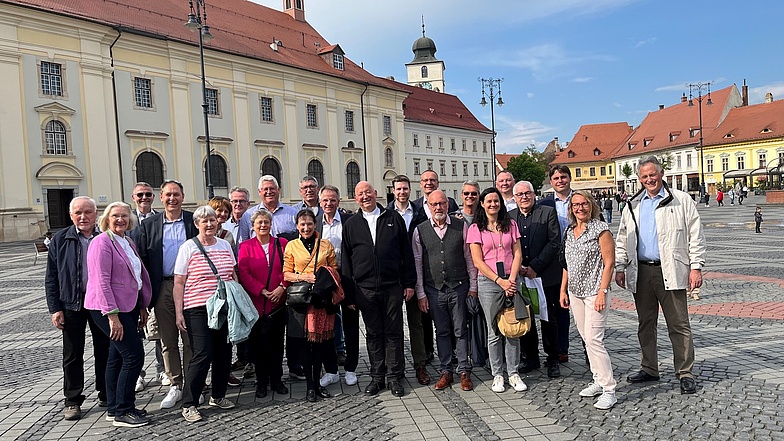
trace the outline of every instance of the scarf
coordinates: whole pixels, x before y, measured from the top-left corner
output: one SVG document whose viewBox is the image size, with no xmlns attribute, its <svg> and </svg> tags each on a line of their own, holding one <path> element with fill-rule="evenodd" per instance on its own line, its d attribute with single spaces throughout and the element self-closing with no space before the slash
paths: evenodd
<svg viewBox="0 0 784 441">
<path fill-rule="evenodd" d="M 317 308 L 310 304 L 307 309 L 306 318 L 305 329 L 308 341 L 318 343 L 330 340 L 334 337 L 334 332 L 335 314 L 328 314 L 325 308 Z M 345 297 L 345 296 L 340 280 L 340 275 L 336 269 L 325 266 L 320 268 L 319 274 L 324 274 L 321 269 L 325 269 L 333 280 L 335 287 L 332 293 L 332 304 L 337 306 Z"/>
</svg>

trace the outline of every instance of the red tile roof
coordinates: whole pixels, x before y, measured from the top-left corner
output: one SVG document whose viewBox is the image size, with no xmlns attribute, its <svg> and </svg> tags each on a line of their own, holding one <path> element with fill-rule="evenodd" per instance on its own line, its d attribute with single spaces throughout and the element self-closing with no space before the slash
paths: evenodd
<svg viewBox="0 0 784 441">
<path fill-rule="evenodd" d="M 433 91 L 419 87 L 407 85 L 390 79 L 378 78 L 394 88 L 402 88 L 411 94 L 403 101 L 405 121 L 410 121 L 482 132 L 490 134 L 491 130 L 484 126 L 470 111 L 457 96 L 445 93 Z"/>
<path fill-rule="evenodd" d="M 507 169 L 509 160 L 515 157 L 520 156 L 520 154 L 496 154 L 496 173 Z"/>
<path fill-rule="evenodd" d="M 749 141 L 754 141 L 784 137 L 784 101 L 776 101 L 769 103 L 765 103 L 743 107 L 733 108 L 717 128 L 703 140 L 705 145 L 718 145 Z"/>
<path fill-rule="evenodd" d="M 651 112 L 647 116 L 635 130 L 631 138 L 617 148 L 611 157 L 618 158 L 632 156 L 640 156 L 675 147 L 699 143 L 699 114 L 698 103 L 695 97 L 693 107 L 689 107 L 685 100 L 670 107 Z M 707 97 L 703 98 L 702 112 L 704 137 L 709 136 L 732 108 L 741 104 L 741 98 L 736 86 L 734 85 L 712 92 L 711 97 L 713 105 L 707 106 Z M 690 138 L 690 130 L 695 130 L 694 136 Z M 634 145 L 630 151 L 629 144 Z"/>
<path fill-rule="evenodd" d="M 288 14 L 245 0 L 223 0 L 209 2 L 207 6 L 207 22 L 215 39 L 205 43 L 205 48 L 284 65 L 378 86 L 390 87 L 374 76 L 346 58 L 343 71 L 334 68 L 318 55 L 318 49 L 331 46 L 309 23 L 296 20 Z M 2 0 L 3 3 L 14 4 L 123 29 L 127 32 L 141 32 L 191 45 L 197 45 L 198 37 L 184 26 L 189 14 L 188 2 L 183 0 Z M 277 52 L 269 46 L 275 39 L 282 43 Z"/>
<path fill-rule="evenodd" d="M 557 153 L 555 159 L 550 163 L 555 164 L 566 164 L 609 160 L 618 146 L 626 142 L 633 131 L 632 127 L 626 122 L 582 125 L 571 142 L 566 146 L 562 152 Z"/>
</svg>

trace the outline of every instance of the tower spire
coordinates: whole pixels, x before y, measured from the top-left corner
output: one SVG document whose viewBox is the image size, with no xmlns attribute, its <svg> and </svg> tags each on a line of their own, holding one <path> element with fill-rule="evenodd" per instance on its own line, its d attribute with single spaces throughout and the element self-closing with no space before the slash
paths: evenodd
<svg viewBox="0 0 784 441">
<path fill-rule="evenodd" d="M 422 24 L 422 36 L 425 37 L 425 26 L 424 17 L 422 14 L 421 18 Z"/>
</svg>

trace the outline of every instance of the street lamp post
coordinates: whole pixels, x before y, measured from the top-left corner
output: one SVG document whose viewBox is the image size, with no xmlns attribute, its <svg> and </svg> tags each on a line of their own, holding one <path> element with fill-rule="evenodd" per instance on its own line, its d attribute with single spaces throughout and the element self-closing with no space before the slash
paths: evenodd
<svg viewBox="0 0 784 441">
<path fill-rule="evenodd" d="M 496 176 L 496 159 L 495 154 L 496 140 L 496 136 L 494 116 L 494 104 L 496 104 L 500 107 L 503 106 L 504 102 L 501 96 L 501 83 L 503 82 L 503 78 L 495 78 L 497 79 L 492 78 L 478 78 L 482 86 L 482 99 L 480 103 L 484 108 L 488 103 L 485 95 L 488 95 L 491 108 L 491 129 L 492 133 L 491 144 L 492 168 L 492 174 L 493 182 L 495 182 Z M 493 101 L 497 95 L 497 102 Z"/>
<path fill-rule="evenodd" d="M 201 73 L 202 93 L 202 106 L 205 130 L 206 158 L 205 174 L 208 200 L 214 198 L 214 188 L 212 183 L 211 170 L 211 151 L 209 125 L 209 110 L 207 100 L 207 94 L 204 55 L 204 43 L 214 38 L 207 24 L 206 7 L 205 0 L 189 0 L 190 12 L 185 26 L 193 32 L 198 30 Z"/>
<path fill-rule="evenodd" d="M 700 173 L 700 192 L 701 198 L 705 196 L 707 192 L 705 181 L 704 173 L 703 150 L 704 146 L 703 141 L 703 127 L 702 106 L 703 98 L 707 97 L 706 105 L 712 105 L 710 87 L 713 82 L 707 82 L 705 83 L 700 82 L 696 83 L 691 83 L 687 84 L 689 91 L 688 107 L 694 107 L 693 99 L 694 101 L 693 91 L 697 92 L 696 98 L 698 102 L 699 120 L 699 151 Z M 707 96 L 702 95 L 703 89 L 707 89 Z"/>
</svg>

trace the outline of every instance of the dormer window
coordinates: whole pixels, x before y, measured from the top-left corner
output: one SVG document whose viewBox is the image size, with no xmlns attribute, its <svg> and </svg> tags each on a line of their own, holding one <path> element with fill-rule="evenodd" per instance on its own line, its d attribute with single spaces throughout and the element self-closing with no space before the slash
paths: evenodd
<svg viewBox="0 0 784 441">
<path fill-rule="evenodd" d="M 731 133 L 727 133 L 724 137 L 725 139 L 734 138 L 735 136 L 735 135 Z"/>
<path fill-rule="evenodd" d="M 593 152 L 594 156 L 599 156 L 601 152 L 600 151 L 597 147 Z"/>
<path fill-rule="evenodd" d="M 763 129 L 759 132 L 762 134 L 766 133 L 770 133 L 773 131 L 769 128 L 767 127 Z"/>
<path fill-rule="evenodd" d="M 690 128 L 689 131 L 689 135 L 692 139 L 693 138 L 699 134 L 700 130 L 699 128 Z"/>
<path fill-rule="evenodd" d="M 669 140 L 670 142 L 674 142 L 678 137 L 680 134 L 680 132 L 670 132 L 669 136 Z"/>
<path fill-rule="evenodd" d="M 628 150 L 632 150 L 636 145 L 638 143 L 634 142 L 630 142 L 629 144 L 628 142 Z"/>
<path fill-rule="evenodd" d="M 567 155 L 569 159 L 570 158 L 574 158 L 575 157 L 575 153 L 573 151 L 569 151 Z"/>
<path fill-rule="evenodd" d="M 644 139 L 644 146 L 648 146 L 652 142 L 653 138 L 648 138 Z"/>
<path fill-rule="evenodd" d="M 339 45 L 335 44 L 325 47 L 319 48 L 317 52 L 320 57 L 327 63 L 331 65 L 338 70 L 345 70 L 345 63 L 344 52 Z"/>
<path fill-rule="evenodd" d="M 336 69 L 340 70 L 344 70 L 344 56 L 341 54 L 334 53 L 333 56 L 333 67 Z"/>
</svg>

